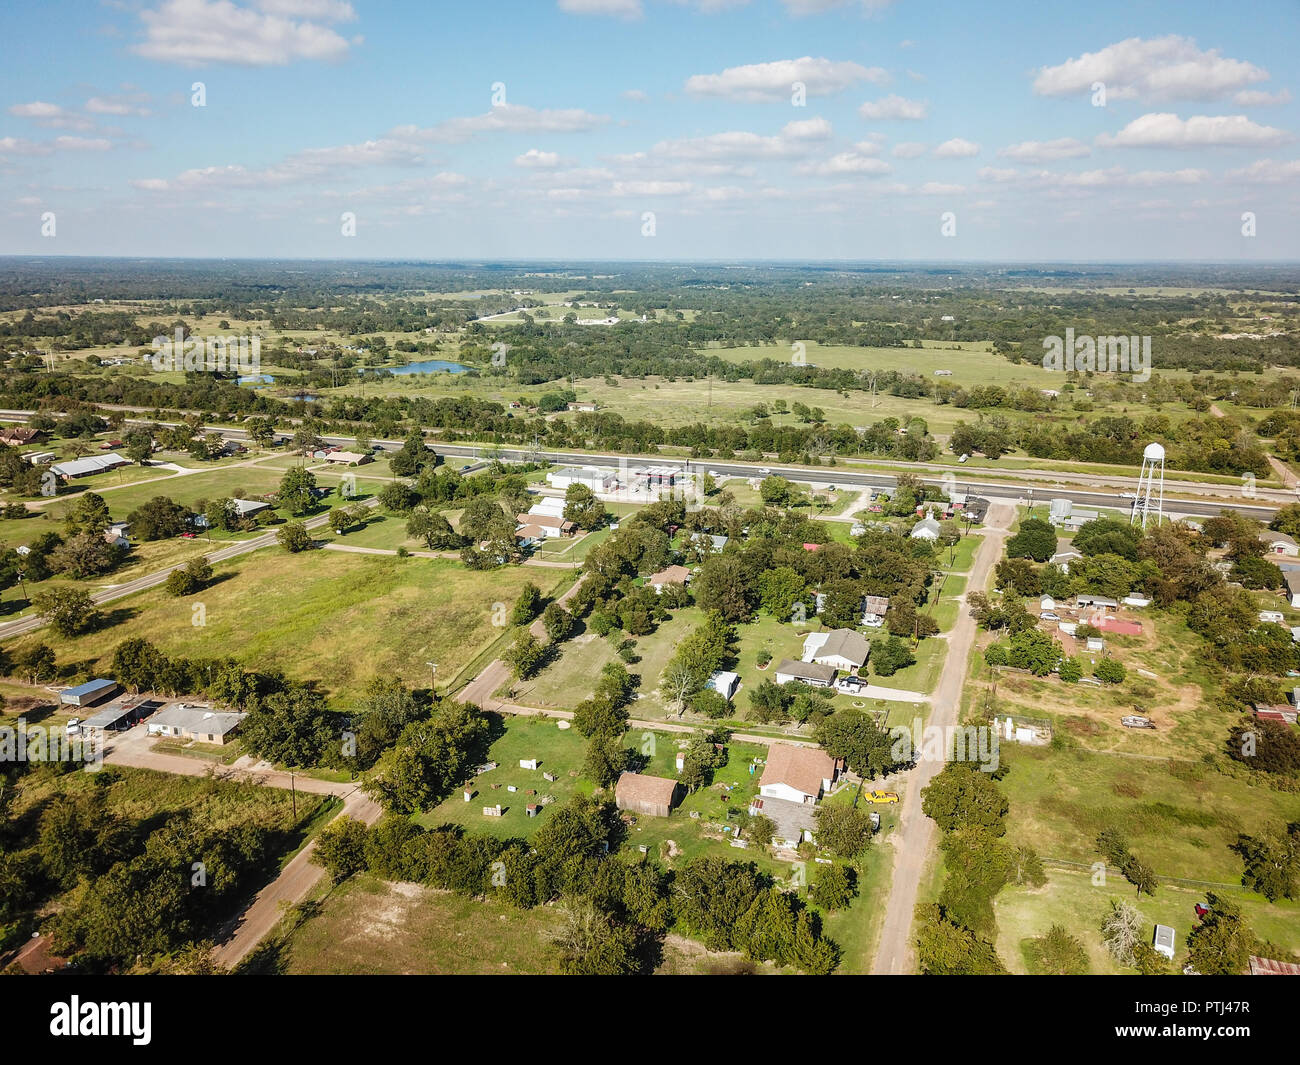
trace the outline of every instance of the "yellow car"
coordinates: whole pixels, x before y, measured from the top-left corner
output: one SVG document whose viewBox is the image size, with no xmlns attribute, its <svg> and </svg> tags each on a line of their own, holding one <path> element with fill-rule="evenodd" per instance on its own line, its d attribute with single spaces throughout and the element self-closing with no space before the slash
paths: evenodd
<svg viewBox="0 0 1300 1065">
<path fill-rule="evenodd" d="M 893 792 L 888 792 L 877 790 L 873 790 L 868 793 L 867 798 L 871 803 L 880 804 L 894 804 L 900 801 L 898 794 Z"/>
</svg>

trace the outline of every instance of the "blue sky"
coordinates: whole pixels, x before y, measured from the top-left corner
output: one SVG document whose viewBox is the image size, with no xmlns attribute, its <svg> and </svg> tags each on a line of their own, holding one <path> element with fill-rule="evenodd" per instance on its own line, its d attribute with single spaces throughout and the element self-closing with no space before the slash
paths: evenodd
<svg viewBox="0 0 1300 1065">
<path fill-rule="evenodd" d="M 81 0 L 0 11 L 8 61 L 0 72 L 0 253 L 195 257 L 1072 260 L 1293 260 L 1300 245 L 1300 92 L 1291 58 L 1300 29 L 1296 0 L 1257 0 L 1244 9 L 1200 0 L 1071 4 L 910 0 L 511 0 L 487 4 L 385 0 Z M 205 106 L 192 106 L 193 83 L 204 84 Z"/>
</svg>

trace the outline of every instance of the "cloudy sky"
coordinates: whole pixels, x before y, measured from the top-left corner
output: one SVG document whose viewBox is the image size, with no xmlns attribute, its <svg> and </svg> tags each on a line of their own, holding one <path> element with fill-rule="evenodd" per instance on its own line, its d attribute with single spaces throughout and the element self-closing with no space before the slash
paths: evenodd
<svg viewBox="0 0 1300 1065">
<path fill-rule="evenodd" d="M 1300 29 L 1297 0 L 1254 0 L 1243 8 L 1213 0 L 1092 0 L 1085 4 L 950 0 L 504 0 L 474 4 L 396 0 L 54 0 L 0 11 L 7 60 L 0 72 L 0 253 L 187 257 L 1078 260 L 1294 260 L 1300 247 L 1300 94 L 1293 56 Z"/>
</svg>

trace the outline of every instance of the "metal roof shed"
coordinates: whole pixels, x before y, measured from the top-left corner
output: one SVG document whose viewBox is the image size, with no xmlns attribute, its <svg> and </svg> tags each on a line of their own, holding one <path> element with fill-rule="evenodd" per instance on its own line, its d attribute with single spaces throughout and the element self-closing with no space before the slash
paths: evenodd
<svg viewBox="0 0 1300 1065">
<path fill-rule="evenodd" d="M 133 723 L 138 709 L 115 704 L 96 713 L 82 723 L 82 728 L 88 730 L 101 730 L 110 731 L 119 730 Z"/>
<path fill-rule="evenodd" d="M 112 696 L 120 690 L 118 685 L 114 680 L 101 678 L 92 680 L 80 685 L 66 689 L 60 693 L 61 704 L 82 707 L 92 706 Z"/>
</svg>

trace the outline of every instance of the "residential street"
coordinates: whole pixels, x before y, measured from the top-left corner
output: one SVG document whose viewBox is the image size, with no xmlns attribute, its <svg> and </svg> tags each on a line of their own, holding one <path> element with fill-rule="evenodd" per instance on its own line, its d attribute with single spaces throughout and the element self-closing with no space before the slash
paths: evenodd
<svg viewBox="0 0 1300 1065">
<path fill-rule="evenodd" d="M 896 852 L 890 893 L 872 970 L 874 974 L 905 974 L 915 972 L 912 924 L 921 882 L 929 866 L 935 838 L 934 823 L 921 812 L 921 791 L 943 768 L 942 762 L 921 760 L 917 768 L 909 772 L 902 793 L 900 821 L 890 840 Z M 976 623 L 963 603 L 963 608 L 949 637 L 948 653 L 932 702 L 932 710 L 926 725 L 944 728 L 957 724 L 969 657 L 976 633 Z M 991 508 L 967 586 L 967 592 L 986 590 L 992 569 L 1000 557 L 1015 511 L 1012 506 L 999 504 Z"/>
</svg>

